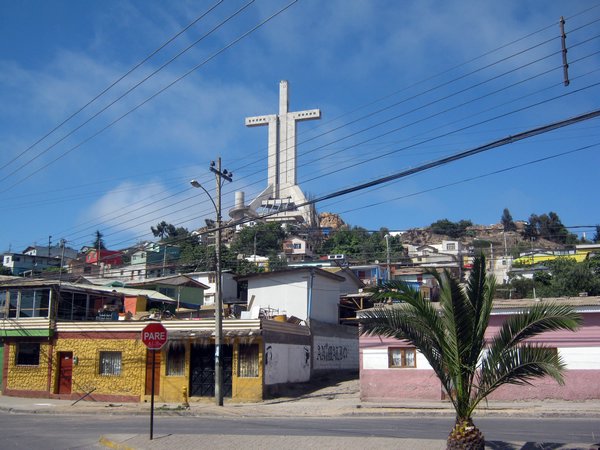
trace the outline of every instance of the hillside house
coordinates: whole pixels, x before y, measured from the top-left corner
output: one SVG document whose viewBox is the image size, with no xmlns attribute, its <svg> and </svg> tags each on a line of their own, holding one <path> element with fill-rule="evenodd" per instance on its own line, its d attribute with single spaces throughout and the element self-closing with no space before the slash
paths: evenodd
<svg viewBox="0 0 600 450">
<path fill-rule="evenodd" d="M 283 251 L 288 262 L 295 262 L 309 260 L 313 258 L 314 253 L 312 247 L 306 240 L 296 236 L 293 236 L 283 241 Z"/>
</svg>

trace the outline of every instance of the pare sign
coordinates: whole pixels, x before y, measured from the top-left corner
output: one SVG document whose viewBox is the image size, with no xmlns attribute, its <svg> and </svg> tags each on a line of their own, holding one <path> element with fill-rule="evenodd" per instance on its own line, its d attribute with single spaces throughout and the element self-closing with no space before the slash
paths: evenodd
<svg viewBox="0 0 600 450">
<path fill-rule="evenodd" d="M 168 333 L 166 328 L 162 324 L 158 323 L 150 323 L 142 330 L 141 337 L 142 342 L 146 345 L 148 349 L 154 350 L 158 350 L 162 348 L 166 342 L 168 337 Z"/>
</svg>

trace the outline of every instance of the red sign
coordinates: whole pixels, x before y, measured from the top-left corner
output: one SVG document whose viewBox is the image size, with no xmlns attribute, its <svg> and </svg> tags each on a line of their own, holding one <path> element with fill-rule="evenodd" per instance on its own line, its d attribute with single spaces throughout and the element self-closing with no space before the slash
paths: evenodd
<svg viewBox="0 0 600 450">
<path fill-rule="evenodd" d="M 146 345 L 148 349 L 154 350 L 158 350 L 162 348 L 167 340 L 168 333 L 165 327 L 160 323 L 150 323 L 142 330 L 141 337 L 142 342 Z"/>
</svg>

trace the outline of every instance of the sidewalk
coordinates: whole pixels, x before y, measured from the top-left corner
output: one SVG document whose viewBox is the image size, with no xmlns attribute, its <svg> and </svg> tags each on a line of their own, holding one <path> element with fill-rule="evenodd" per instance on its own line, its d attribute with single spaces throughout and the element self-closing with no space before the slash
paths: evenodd
<svg viewBox="0 0 600 450">
<path fill-rule="evenodd" d="M 183 408 L 181 404 L 155 403 L 156 416 L 265 417 L 335 417 L 366 416 L 453 416 L 454 412 L 451 403 L 440 401 L 416 401 L 386 404 L 361 402 L 357 392 L 329 392 L 317 391 L 299 398 L 279 398 L 257 403 L 232 403 L 226 399 L 222 407 L 216 406 L 212 400 L 191 402 L 189 408 Z M 287 436 L 245 436 L 227 435 L 211 436 L 211 443 L 200 445 L 198 435 L 155 435 L 151 442 L 146 434 L 117 434 L 99 436 L 99 444 L 105 447 L 124 450 L 135 449 L 193 449 L 197 448 L 228 449 L 232 448 L 298 450 L 298 439 Z M 88 401 L 75 402 L 68 400 L 19 398 L 0 395 L 0 411 L 27 414 L 66 414 L 150 415 L 150 403 L 112 403 Z M 491 402 L 481 404 L 474 417 L 492 416 L 553 417 L 597 417 L 600 421 L 600 401 L 568 402 L 560 401 L 513 402 Z M 372 449 L 400 449 L 437 450 L 445 449 L 445 441 L 416 439 L 303 436 L 301 446 L 305 448 L 321 448 L 346 450 L 351 448 Z M 488 448 L 508 450 L 545 448 L 533 443 L 523 443 L 489 442 Z M 572 444 L 559 446 L 553 443 L 551 449 L 591 449 L 590 444 Z"/>
<path fill-rule="evenodd" d="M 336 395 L 309 395 L 298 398 L 279 398 L 256 403 L 234 403 L 225 399 L 223 407 L 216 406 L 211 399 L 190 402 L 189 408 L 184 408 L 181 404 L 167 403 L 155 403 L 155 415 L 183 416 L 240 417 L 330 417 L 357 416 L 411 416 L 454 415 L 451 403 L 443 401 L 407 401 L 400 403 L 381 403 L 361 402 L 357 395 L 334 394 Z M 13 397 L 0 395 L 0 411 L 16 413 L 51 414 L 104 414 L 147 415 L 150 410 L 150 403 L 110 403 L 83 400 L 75 404 L 73 400 L 40 399 Z M 576 402 L 548 400 L 544 401 L 491 401 L 480 405 L 473 416 L 548 417 L 596 417 L 600 419 L 600 400 L 595 400 Z"/>
</svg>

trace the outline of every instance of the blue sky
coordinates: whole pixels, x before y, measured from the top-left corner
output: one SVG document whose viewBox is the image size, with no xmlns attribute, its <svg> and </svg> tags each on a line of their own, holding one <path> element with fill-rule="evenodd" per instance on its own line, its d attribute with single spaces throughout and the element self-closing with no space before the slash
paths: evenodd
<svg viewBox="0 0 600 450">
<path fill-rule="evenodd" d="M 277 113 L 279 80 L 290 81 L 290 110 L 321 108 L 322 119 L 298 124 L 298 182 L 307 196 L 317 197 L 391 174 L 548 123 L 600 108 L 600 3 L 584 1 L 519 1 L 488 2 L 300 0 L 237 42 L 239 38 L 291 2 L 284 0 L 175 2 L 107 0 L 0 2 L 0 181 L 2 221 L 0 251 L 20 251 L 30 245 L 65 239 L 75 248 L 90 244 L 97 229 L 102 232 L 108 248 L 122 248 L 151 237 L 150 226 L 163 220 L 193 230 L 215 215 L 205 193 L 189 186 L 189 180 L 196 177 L 213 193 L 214 179 L 208 168 L 210 161 L 221 155 L 223 166 L 234 173 L 234 180 L 223 189 L 223 209 L 233 206 L 234 191 L 244 190 L 249 201 L 266 187 L 267 127 L 245 128 L 244 117 Z M 595 200 L 600 159 L 600 121 L 593 119 L 390 183 L 317 204 L 317 210 L 338 213 L 349 224 L 376 230 L 383 226 L 396 230 L 426 226 L 439 219 L 468 219 L 478 224 L 497 223 L 506 207 L 516 220 L 554 210 L 568 227 L 600 223 L 600 204 Z M 55 131 L 45 136 L 203 13 L 199 21 Z M 564 87 L 558 20 L 565 16 L 571 85 Z M 240 14 L 219 25 L 244 5 Z"/>
</svg>

